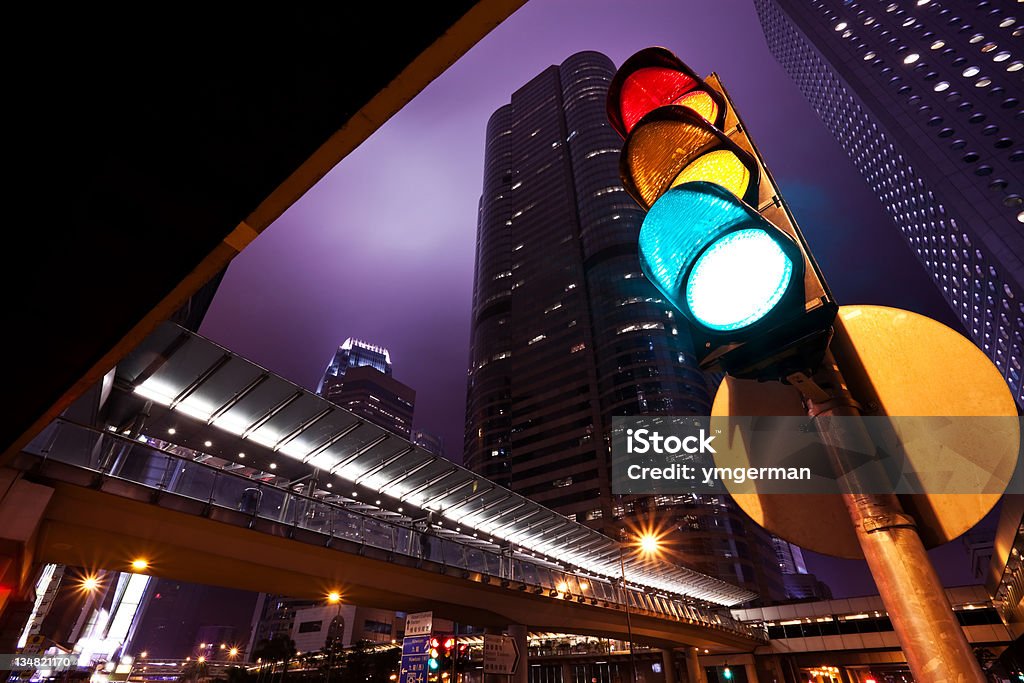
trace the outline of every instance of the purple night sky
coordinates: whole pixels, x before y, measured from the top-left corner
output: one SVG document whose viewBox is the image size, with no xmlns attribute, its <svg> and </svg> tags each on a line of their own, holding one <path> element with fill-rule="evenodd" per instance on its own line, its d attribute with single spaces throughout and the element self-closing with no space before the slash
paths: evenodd
<svg viewBox="0 0 1024 683">
<path fill-rule="evenodd" d="M 644 46 L 665 45 L 699 73 L 717 72 L 733 98 L 801 226 L 839 302 L 884 304 L 920 312 L 955 326 L 953 315 L 843 151 L 769 52 L 751 0 L 615 2 L 608 0 L 531 0 L 470 51 L 333 170 L 232 262 L 200 333 L 292 381 L 312 390 L 339 343 L 350 335 L 391 349 L 395 377 L 417 391 L 415 426 L 443 436 L 448 457 L 461 460 L 477 207 L 481 187 L 486 120 L 520 87 L 544 69 L 583 49 L 603 52 L 617 64 Z M 863 564 L 811 555 L 807 562 L 842 596 L 875 592 Z M 940 575 L 949 585 L 971 582 L 963 548 L 958 540 L 937 552 Z"/>
</svg>

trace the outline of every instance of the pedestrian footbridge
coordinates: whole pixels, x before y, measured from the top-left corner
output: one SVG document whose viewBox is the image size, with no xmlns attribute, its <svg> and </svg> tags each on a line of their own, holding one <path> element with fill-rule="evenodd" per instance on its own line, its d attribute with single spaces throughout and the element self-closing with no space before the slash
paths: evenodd
<svg viewBox="0 0 1024 683">
<path fill-rule="evenodd" d="M 15 461 L 22 478 L 53 491 L 34 540 L 34 560 L 95 568 L 128 570 L 133 559 L 146 559 L 147 573 L 182 580 L 317 599 L 336 589 L 346 602 L 405 611 L 429 609 L 438 615 L 483 626 L 525 625 L 533 629 L 626 638 L 629 625 L 636 641 L 664 647 L 691 645 L 723 652 L 749 651 L 766 641 L 766 632 L 735 622 L 726 610 L 756 597 L 744 589 L 679 566 L 639 556 L 633 549 L 544 507 L 374 425 L 195 334 L 168 323 L 141 345 L 86 397 L 94 406 L 76 406 L 42 432 Z"/>
</svg>

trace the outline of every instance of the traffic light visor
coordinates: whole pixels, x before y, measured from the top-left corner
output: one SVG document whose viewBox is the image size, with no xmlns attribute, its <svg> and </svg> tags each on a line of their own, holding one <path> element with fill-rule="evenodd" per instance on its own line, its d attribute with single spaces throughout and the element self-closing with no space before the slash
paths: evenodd
<svg viewBox="0 0 1024 683">
<path fill-rule="evenodd" d="M 659 47 L 643 49 L 627 59 L 617 71 L 609 87 L 607 108 L 610 121 L 615 129 L 622 137 L 626 137 L 644 116 L 653 110 L 667 105 L 677 105 L 689 108 L 714 126 L 720 126 L 725 112 L 725 102 L 719 94 L 707 86 L 697 74 L 667 49 Z"/>
<path fill-rule="evenodd" d="M 639 238 L 640 260 L 646 275 L 684 315 L 701 327 L 716 332 L 726 332 L 745 329 L 763 319 L 778 306 L 794 283 L 802 279 L 803 259 L 796 243 L 732 194 L 717 184 L 697 181 L 681 184 L 669 190 L 652 206 L 642 225 Z"/>
<path fill-rule="evenodd" d="M 643 208 L 649 209 L 660 196 L 673 186 L 692 181 L 713 182 L 724 187 L 741 199 L 752 204 L 756 203 L 760 180 L 759 167 L 752 156 L 740 148 L 722 133 L 688 109 L 678 106 L 662 107 L 647 115 L 626 138 L 620 159 L 620 173 L 626 190 Z"/>
</svg>

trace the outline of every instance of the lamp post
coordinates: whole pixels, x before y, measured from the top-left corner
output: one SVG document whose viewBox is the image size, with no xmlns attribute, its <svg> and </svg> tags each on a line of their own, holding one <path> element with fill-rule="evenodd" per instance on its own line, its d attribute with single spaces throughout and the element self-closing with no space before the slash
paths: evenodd
<svg viewBox="0 0 1024 683">
<path fill-rule="evenodd" d="M 627 592 L 622 545 L 620 543 L 619 548 L 619 555 L 621 579 L 621 584 L 623 592 L 623 599 L 625 608 L 628 639 L 629 656 L 633 682 L 635 683 L 638 679 L 634 652 L 631 622 L 631 615 L 628 596 Z"/>
<path fill-rule="evenodd" d="M 630 663 L 632 674 L 632 679 L 634 683 L 638 680 L 638 674 L 634 651 L 631 617 L 624 564 L 623 544 L 620 543 L 618 547 L 619 554 L 621 581 L 626 618 Z M 636 544 L 642 555 L 649 557 L 657 554 L 660 550 L 659 537 L 652 533 L 646 532 L 638 538 Z"/>
<path fill-rule="evenodd" d="M 334 661 L 334 656 L 337 644 L 336 638 L 325 644 L 327 651 L 327 670 L 325 679 L 325 683 L 329 683 Z M 328 603 L 337 605 L 336 616 L 332 623 L 336 626 L 340 617 L 340 610 L 342 605 L 341 594 L 339 591 L 335 590 L 328 593 L 327 598 Z M 328 629 L 328 637 L 331 633 L 330 627 Z"/>
</svg>

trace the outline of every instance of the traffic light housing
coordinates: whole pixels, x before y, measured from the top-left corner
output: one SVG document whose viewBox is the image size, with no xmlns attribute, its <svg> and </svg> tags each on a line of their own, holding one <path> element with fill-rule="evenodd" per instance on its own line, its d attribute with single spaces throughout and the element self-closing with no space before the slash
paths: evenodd
<svg viewBox="0 0 1024 683">
<path fill-rule="evenodd" d="M 619 168 L 625 190 L 648 212 L 639 235 L 640 264 L 646 276 L 688 321 L 700 367 L 742 378 L 783 380 L 795 373 L 812 373 L 824 356 L 838 308 L 804 239 L 724 88 L 713 74 L 705 81 L 665 48 L 648 48 L 627 59 L 610 83 L 607 107 L 610 123 L 625 138 Z"/>
<path fill-rule="evenodd" d="M 455 637 L 447 636 L 443 638 L 441 645 L 442 663 L 442 670 L 453 674 L 455 669 L 454 664 L 455 653 L 454 650 L 456 642 L 454 638 Z"/>
<path fill-rule="evenodd" d="M 428 673 L 438 672 L 440 666 L 440 654 L 439 650 L 441 646 L 440 640 L 436 637 L 432 637 L 429 642 L 428 657 Z"/>
</svg>

